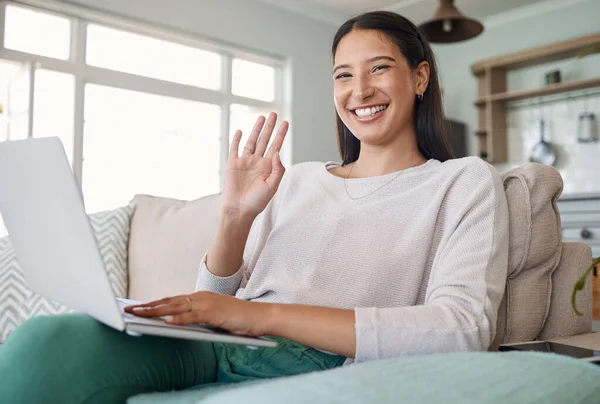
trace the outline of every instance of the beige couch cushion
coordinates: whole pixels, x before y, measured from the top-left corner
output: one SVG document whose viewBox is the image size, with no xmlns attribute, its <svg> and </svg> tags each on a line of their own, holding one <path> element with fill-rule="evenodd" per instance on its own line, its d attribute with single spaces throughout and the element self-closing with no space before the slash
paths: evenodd
<svg viewBox="0 0 600 404">
<path fill-rule="evenodd" d="M 179 294 L 190 293 L 194 291 L 200 262 L 204 254 L 208 249 L 217 226 L 220 201 L 220 194 L 215 194 L 193 201 L 184 201 L 138 194 L 131 202 L 135 209 L 131 221 L 129 248 L 129 299 L 145 301 Z"/>
<path fill-rule="evenodd" d="M 559 266 L 552 276 L 552 298 L 549 312 L 544 326 L 537 339 L 546 340 L 565 336 L 582 334 L 590 331 L 592 322 L 592 284 L 591 279 L 587 279 L 584 289 L 576 294 L 576 302 L 578 309 L 582 312 L 582 316 L 576 315 L 572 307 L 571 300 L 574 286 L 579 279 L 591 265 L 592 257 L 591 249 L 588 245 L 577 242 L 563 242 Z"/>
<path fill-rule="evenodd" d="M 509 212 L 509 260 L 508 277 L 505 297 L 500 308 L 497 333 L 493 347 L 501 343 L 532 340 L 538 336 L 547 317 L 551 295 L 551 277 L 559 262 L 561 254 L 560 218 L 556 201 L 562 190 L 562 179 L 556 170 L 548 166 L 530 163 L 503 173 L 505 191 L 507 196 Z"/>
</svg>

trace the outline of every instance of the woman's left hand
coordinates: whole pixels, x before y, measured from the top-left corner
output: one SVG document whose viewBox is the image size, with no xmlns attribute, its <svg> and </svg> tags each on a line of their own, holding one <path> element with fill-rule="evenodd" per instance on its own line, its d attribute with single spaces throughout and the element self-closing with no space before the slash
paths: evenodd
<svg viewBox="0 0 600 404">
<path fill-rule="evenodd" d="M 230 296 L 207 292 L 197 292 L 192 294 L 171 297 L 147 303 L 125 307 L 125 311 L 140 317 L 163 317 L 167 323 L 179 325 L 196 324 L 206 324 L 224 329 L 239 335 L 254 336 L 267 335 L 267 321 L 270 317 L 270 304 L 244 301 Z"/>
</svg>

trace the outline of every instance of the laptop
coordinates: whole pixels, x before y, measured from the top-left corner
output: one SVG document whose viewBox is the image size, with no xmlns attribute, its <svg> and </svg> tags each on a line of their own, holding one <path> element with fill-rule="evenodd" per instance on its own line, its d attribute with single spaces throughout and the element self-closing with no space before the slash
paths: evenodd
<svg viewBox="0 0 600 404">
<path fill-rule="evenodd" d="M 239 336 L 218 328 L 199 324 L 184 326 L 167 324 L 160 318 L 141 318 L 124 312 L 123 307 L 138 302 L 116 298 L 113 294 L 91 225 L 86 214 L 81 193 L 72 172 L 62 144 L 58 137 L 0 142 L 0 211 L 26 281 L 31 290 L 43 296 L 89 316 L 115 329 L 135 336 L 148 335 L 239 344 L 253 348 L 278 346 L 276 341 L 267 338 Z"/>
</svg>

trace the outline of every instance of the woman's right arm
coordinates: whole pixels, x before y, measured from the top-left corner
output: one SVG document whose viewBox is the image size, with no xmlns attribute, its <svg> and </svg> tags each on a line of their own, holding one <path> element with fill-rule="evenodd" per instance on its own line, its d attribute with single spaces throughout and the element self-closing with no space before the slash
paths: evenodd
<svg viewBox="0 0 600 404">
<path fill-rule="evenodd" d="M 252 225 L 257 216 L 265 209 L 277 191 L 285 170 L 279 158 L 279 153 L 288 129 L 288 123 L 283 121 L 270 147 L 267 147 L 276 123 L 277 115 L 272 112 L 266 122 L 264 117 L 259 117 L 240 157 L 238 151 L 242 133 L 238 130 L 234 135 L 226 168 L 219 225 L 207 256 L 203 262 L 196 289 L 228 294 L 234 294 L 242 279 L 241 272 L 244 251 Z"/>
<path fill-rule="evenodd" d="M 254 218 L 239 217 L 235 214 L 230 214 L 222 212 L 218 228 L 210 248 L 206 259 L 207 265 L 211 273 L 219 277 L 228 277 L 233 275 L 240 269 L 243 259 L 243 254 Z"/>
</svg>

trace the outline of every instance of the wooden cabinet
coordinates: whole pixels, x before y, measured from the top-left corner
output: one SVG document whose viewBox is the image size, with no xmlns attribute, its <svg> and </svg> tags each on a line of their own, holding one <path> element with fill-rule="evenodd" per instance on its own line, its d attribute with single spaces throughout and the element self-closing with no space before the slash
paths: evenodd
<svg viewBox="0 0 600 404">
<path fill-rule="evenodd" d="M 471 70 L 477 79 L 478 87 L 477 99 L 475 103 L 478 113 L 478 127 L 476 133 L 479 139 L 479 155 L 491 163 L 505 163 L 508 158 L 507 131 L 505 109 L 506 102 L 533 98 L 560 93 L 596 87 L 600 87 L 600 77 L 582 80 L 569 81 L 548 85 L 538 89 L 519 91 L 507 91 L 507 71 L 583 55 L 589 52 L 597 51 L 596 47 L 600 47 L 600 33 L 552 44 L 480 61 L 471 66 Z"/>
<path fill-rule="evenodd" d="M 600 257 L 600 195 L 596 198 L 592 197 L 583 199 L 567 199 L 559 200 L 558 206 L 561 216 L 563 241 L 572 241 L 585 243 L 591 247 L 593 257 Z M 598 277 L 592 277 L 593 289 L 593 312 L 592 316 L 594 320 L 600 320 L 600 272 Z"/>
</svg>

